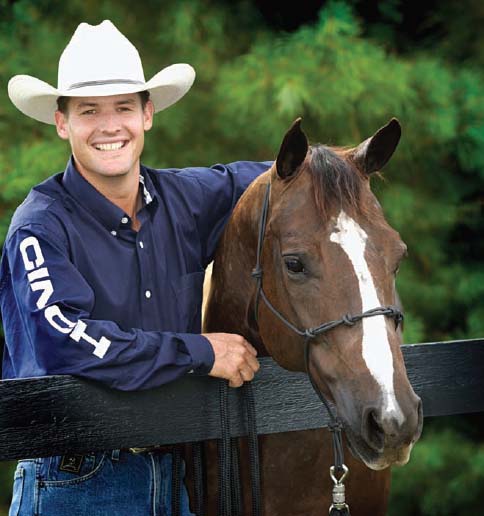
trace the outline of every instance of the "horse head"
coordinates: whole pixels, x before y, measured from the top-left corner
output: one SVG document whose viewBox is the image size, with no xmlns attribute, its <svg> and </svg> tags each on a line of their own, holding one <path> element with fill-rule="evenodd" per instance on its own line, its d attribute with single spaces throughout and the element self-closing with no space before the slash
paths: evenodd
<svg viewBox="0 0 484 516">
<path fill-rule="evenodd" d="M 309 371 L 318 390 L 335 403 L 351 449 L 369 468 L 378 469 L 407 462 L 413 445 L 420 436 L 422 425 L 421 402 L 409 383 L 401 350 L 402 336 L 397 320 L 382 314 L 360 319 L 353 317 L 378 307 L 398 306 L 395 278 L 406 248 L 397 231 L 386 221 L 381 207 L 370 188 L 370 176 L 381 169 L 391 157 L 400 139 L 400 125 L 395 118 L 355 148 L 332 148 L 320 145 L 310 147 L 298 118 L 285 135 L 276 160 L 270 170 L 253 183 L 238 204 L 224 236 L 214 267 L 215 287 L 212 292 L 212 302 L 224 307 L 224 329 L 241 333 L 269 354 L 284 368 L 296 371 Z M 300 329 L 314 329 L 329 321 L 344 321 L 328 331 L 314 334 L 308 342 Z M 262 235 L 257 236 L 264 192 L 270 182 L 267 213 Z M 263 301 L 249 274 L 257 260 L 256 254 L 260 255 L 258 276 L 262 289 Z M 234 327 L 230 322 L 231 314 L 245 322 Z M 209 309 L 208 319 L 216 317 Z M 258 253 L 256 248 L 263 237 Z M 308 346 L 305 360 L 305 341 Z"/>
</svg>

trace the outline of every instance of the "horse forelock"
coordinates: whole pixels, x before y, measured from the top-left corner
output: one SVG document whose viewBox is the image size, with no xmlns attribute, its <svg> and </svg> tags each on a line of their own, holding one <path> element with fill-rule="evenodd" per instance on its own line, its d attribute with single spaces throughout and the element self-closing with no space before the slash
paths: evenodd
<svg viewBox="0 0 484 516">
<path fill-rule="evenodd" d="M 316 204 L 324 220 L 327 220 L 332 212 L 343 210 L 350 214 L 361 214 L 368 217 L 373 209 L 364 202 L 363 190 L 366 180 L 353 163 L 345 155 L 348 150 L 318 144 L 311 147 L 310 158 L 307 164 L 312 178 Z"/>
</svg>

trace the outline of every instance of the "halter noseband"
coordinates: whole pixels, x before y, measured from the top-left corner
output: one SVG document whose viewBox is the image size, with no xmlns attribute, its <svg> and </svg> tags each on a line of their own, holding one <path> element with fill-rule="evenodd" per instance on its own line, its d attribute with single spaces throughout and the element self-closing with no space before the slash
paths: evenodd
<svg viewBox="0 0 484 516">
<path fill-rule="evenodd" d="M 346 314 L 340 319 L 323 323 L 317 326 L 301 330 L 289 321 L 273 306 L 264 293 L 262 286 L 262 278 L 261 257 L 268 211 L 271 183 L 269 182 L 266 189 L 259 226 L 256 261 L 256 265 L 251 274 L 256 279 L 257 287 L 255 302 L 255 318 L 258 322 L 259 302 L 261 298 L 269 310 L 287 327 L 299 336 L 304 337 L 304 351 L 305 367 L 312 386 L 318 396 L 325 406 L 332 422 L 327 426 L 333 434 L 333 443 L 335 454 L 335 469 L 343 471 L 343 451 L 341 441 L 341 430 L 343 425 L 334 410 L 318 388 L 310 372 L 309 365 L 309 342 L 321 334 L 341 325 L 352 326 L 364 318 L 382 315 L 394 318 L 396 329 L 403 320 L 403 313 L 395 306 L 383 306 L 374 308 L 357 315 Z"/>
</svg>

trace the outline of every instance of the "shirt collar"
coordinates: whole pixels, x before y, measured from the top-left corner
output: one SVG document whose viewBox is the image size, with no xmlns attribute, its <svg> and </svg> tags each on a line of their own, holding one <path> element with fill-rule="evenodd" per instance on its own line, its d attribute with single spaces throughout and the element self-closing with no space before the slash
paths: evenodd
<svg viewBox="0 0 484 516">
<path fill-rule="evenodd" d="M 155 187 L 148 169 L 141 164 L 140 169 L 140 187 L 143 198 L 144 205 L 147 207 L 151 214 L 154 214 L 159 204 L 159 195 Z"/>
<path fill-rule="evenodd" d="M 64 173 L 62 180 L 64 186 L 68 193 L 81 205 L 91 213 L 110 231 L 117 229 L 125 218 L 129 216 L 124 211 L 110 201 L 88 182 L 77 170 L 74 163 L 73 157 L 71 156 Z M 140 184 L 144 205 L 154 205 L 153 200 L 156 196 L 156 192 L 145 167 L 141 166 Z"/>
<path fill-rule="evenodd" d="M 144 204 L 148 205 L 153 202 L 155 191 L 151 179 L 146 171 L 143 166 L 141 166 L 140 181 L 140 188 L 142 188 L 142 192 Z"/>
</svg>

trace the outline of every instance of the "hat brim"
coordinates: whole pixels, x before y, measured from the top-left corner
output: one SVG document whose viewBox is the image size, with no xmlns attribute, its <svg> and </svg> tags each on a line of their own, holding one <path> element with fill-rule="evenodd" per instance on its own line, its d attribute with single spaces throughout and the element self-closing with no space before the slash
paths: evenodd
<svg viewBox="0 0 484 516">
<path fill-rule="evenodd" d="M 145 90 L 150 92 L 150 98 L 154 105 L 155 113 L 165 109 L 180 100 L 190 89 L 195 79 L 195 70 L 189 64 L 179 63 L 164 68 L 144 84 L 129 84 L 123 83 L 90 85 L 66 91 L 59 90 L 45 82 L 29 75 L 16 75 L 8 82 L 8 94 L 13 104 L 24 114 L 38 121 L 49 124 L 55 124 L 54 114 L 57 109 L 57 98 L 61 96 L 80 97 L 106 96 L 139 92 Z"/>
</svg>

